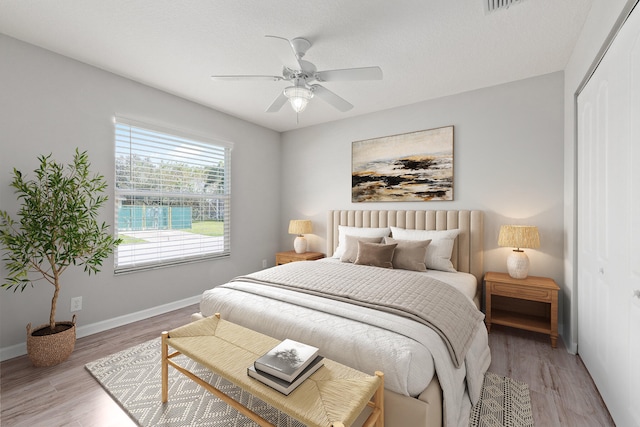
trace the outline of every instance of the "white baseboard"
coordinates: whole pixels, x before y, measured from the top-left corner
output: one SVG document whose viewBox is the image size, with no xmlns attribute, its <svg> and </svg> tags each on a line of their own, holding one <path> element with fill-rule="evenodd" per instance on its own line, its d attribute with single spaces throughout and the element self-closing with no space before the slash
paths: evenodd
<svg viewBox="0 0 640 427">
<path fill-rule="evenodd" d="M 200 302 L 201 295 L 192 297 L 147 309 L 133 313 L 102 321 L 87 325 L 77 327 L 76 332 L 76 337 L 80 338 L 138 321 L 147 319 L 151 317 L 186 307 Z M 8 347 L 0 348 L 0 362 L 26 354 L 26 342 L 25 342 Z M 191 321 L 189 316 L 185 321 Z"/>
</svg>

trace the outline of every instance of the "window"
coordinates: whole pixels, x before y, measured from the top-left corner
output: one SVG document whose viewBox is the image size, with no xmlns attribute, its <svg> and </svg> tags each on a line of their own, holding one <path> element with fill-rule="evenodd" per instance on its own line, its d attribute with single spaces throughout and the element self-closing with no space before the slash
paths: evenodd
<svg viewBox="0 0 640 427">
<path fill-rule="evenodd" d="M 115 272 L 120 273 L 230 255 L 230 161 L 231 143 L 189 136 L 180 132 L 170 131 L 120 118 L 115 119 L 115 234 L 124 241 L 115 251 Z"/>
</svg>

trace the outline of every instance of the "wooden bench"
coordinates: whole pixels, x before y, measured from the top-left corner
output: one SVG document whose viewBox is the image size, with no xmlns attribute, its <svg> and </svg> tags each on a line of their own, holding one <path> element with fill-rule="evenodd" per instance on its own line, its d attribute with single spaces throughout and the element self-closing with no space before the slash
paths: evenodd
<svg viewBox="0 0 640 427">
<path fill-rule="evenodd" d="M 384 377 L 380 371 L 371 376 L 325 358 L 325 364 L 292 392 L 286 396 L 247 375 L 247 368 L 259 357 L 281 341 L 224 320 L 217 315 L 194 322 L 162 334 L 162 402 L 168 402 L 168 366 L 173 367 L 261 426 L 274 426 L 266 420 L 181 366 L 172 359 L 182 354 L 197 362 L 273 407 L 309 426 L 318 427 L 350 427 L 367 406 L 372 410 L 363 426 L 384 427 L 384 403 L 383 399 Z M 169 346 L 177 351 L 170 354 Z"/>
</svg>

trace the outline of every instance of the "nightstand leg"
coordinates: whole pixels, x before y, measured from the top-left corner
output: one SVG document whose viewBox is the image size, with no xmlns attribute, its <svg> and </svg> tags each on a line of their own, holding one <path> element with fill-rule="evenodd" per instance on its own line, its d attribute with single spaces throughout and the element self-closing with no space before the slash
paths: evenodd
<svg viewBox="0 0 640 427">
<path fill-rule="evenodd" d="M 485 306 L 485 312 L 486 310 L 485 319 L 485 323 L 487 328 L 487 332 L 490 333 L 491 327 L 491 321 L 492 301 L 490 289 L 487 289 L 486 295 Z"/>
<path fill-rule="evenodd" d="M 550 306 L 550 327 L 551 331 L 550 335 L 551 339 L 551 344 L 552 348 L 556 348 L 557 343 L 558 331 L 558 292 L 554 292 L 551 299 Z"/>
</svg>

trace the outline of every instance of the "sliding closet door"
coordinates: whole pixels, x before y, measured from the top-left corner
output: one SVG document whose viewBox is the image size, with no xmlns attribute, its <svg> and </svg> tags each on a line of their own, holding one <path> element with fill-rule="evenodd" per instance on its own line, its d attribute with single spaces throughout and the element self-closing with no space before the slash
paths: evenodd
<svg viewBox="0 0 640 427">
<path fill-rule="evenodd" d="M 640 268 L 640 7 L 638 5 L 618 34 L 596 71 L 578 97 L 578 351 L 600 391 L 617 425 L 624 426 L 640 426 L 640 294 Z"/>
</svg>

